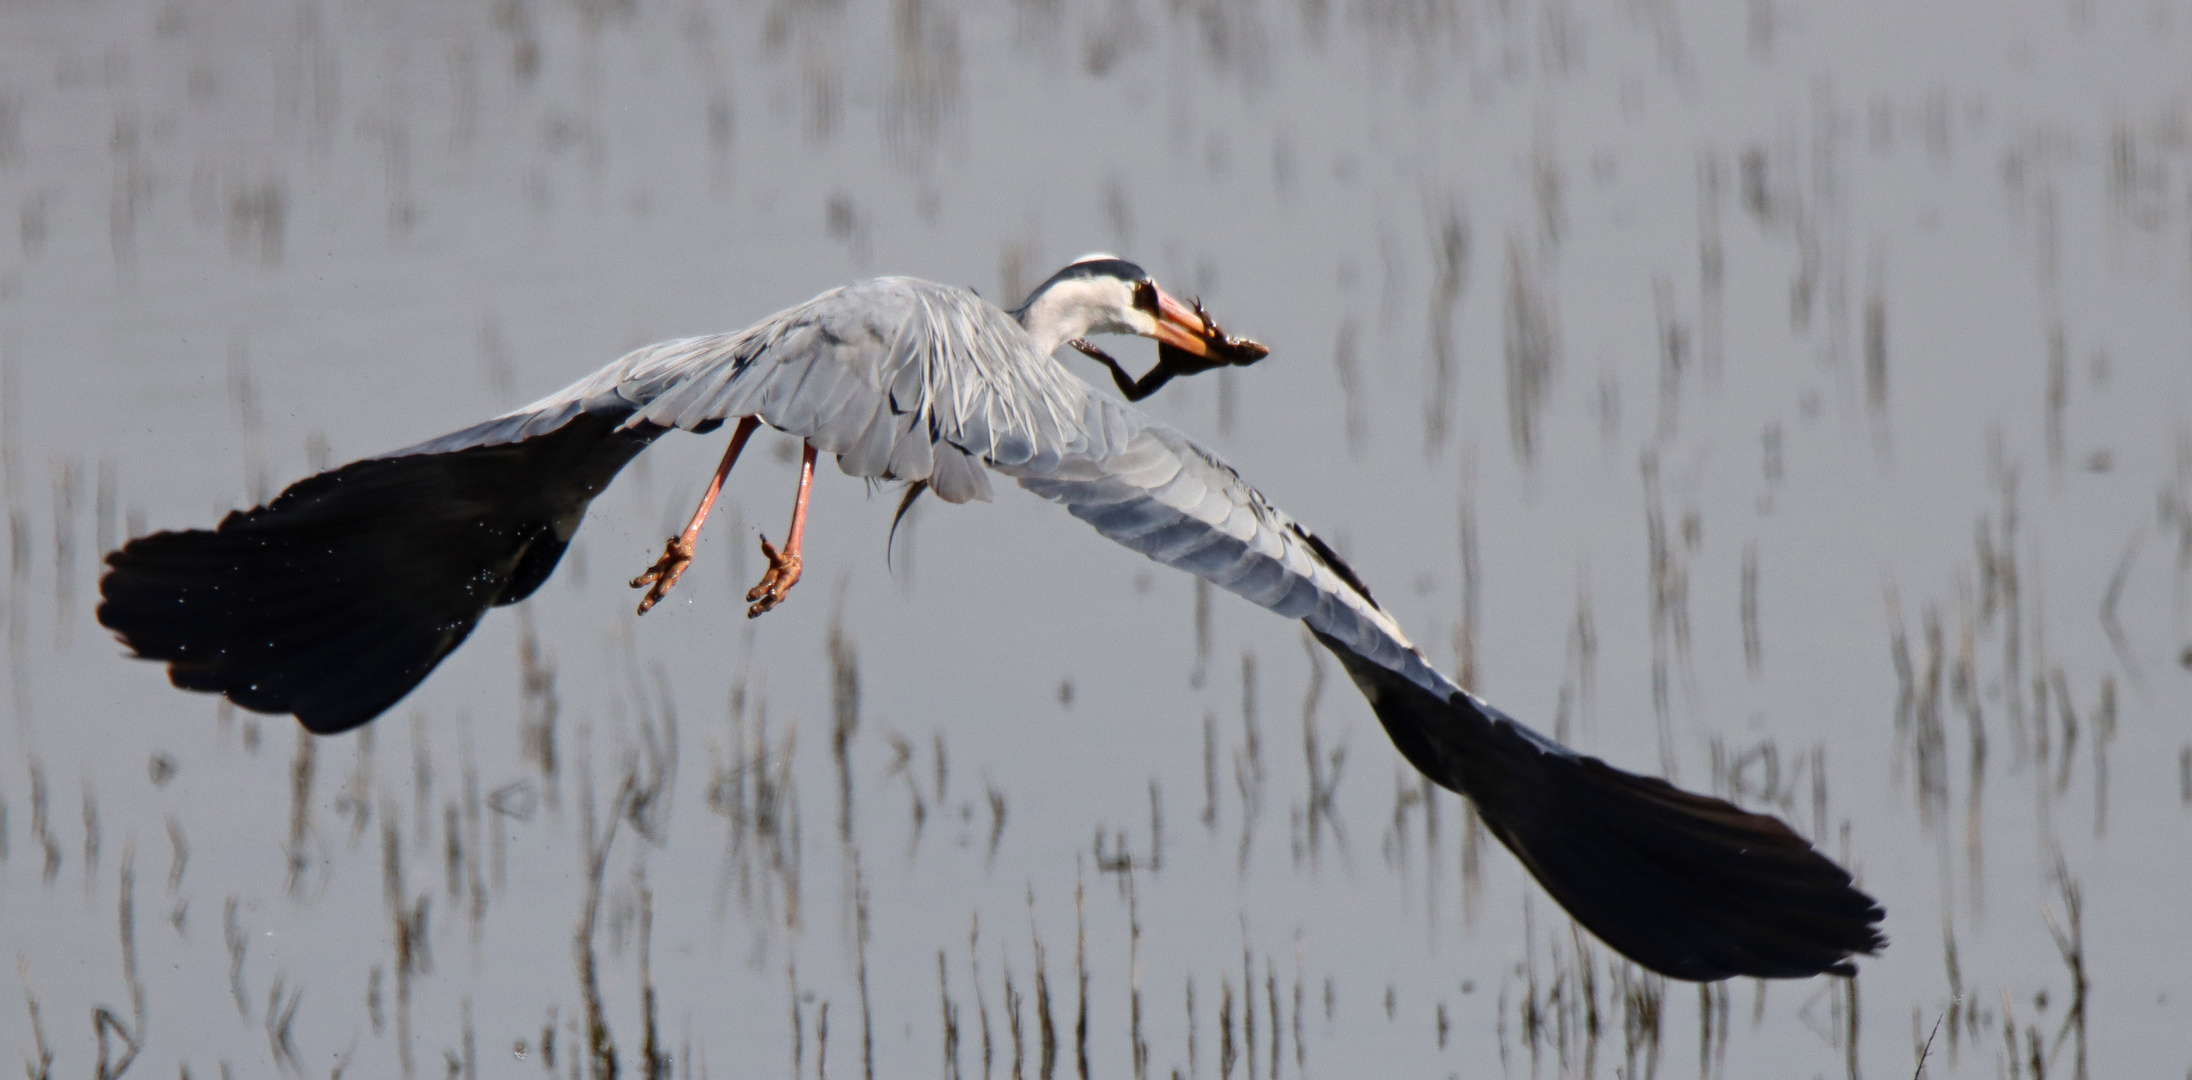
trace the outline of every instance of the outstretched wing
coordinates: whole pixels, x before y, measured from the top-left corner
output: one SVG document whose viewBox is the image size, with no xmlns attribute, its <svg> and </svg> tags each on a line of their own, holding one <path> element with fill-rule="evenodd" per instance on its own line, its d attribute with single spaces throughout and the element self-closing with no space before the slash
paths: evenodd
<svg viewBox="0 0 2192 1080">
<path fill-rule="evenodd" d="M 108 555 L 98 619 L 143 658 L 167 662 L 174 686 L 223 694 L 240 706 L 262 712 L 292 712 L 314 733 L 335 733 L 363 724 L 401 699 L 466 638 L 488 607 L 522 601 L 553 572 L 593 497 L 663 429 L 619 427 L 614 419 L 584 415 L 541 435 L 507 443 L 363 460 L 296 482 L 265 507 L 231 513 L 215 529 L 162 532 L 136 539 Z"/>
<path fill-rule="evenodd" d="M 1108 399 L 1092 399 L 1087 409 L 1088 446 L 1048 469 L 1002 467 L 1026 488 L 1065 506 L 1103 534 L 1160 562 L 1188 571 L 1289 618 L 1300 618 L 1343 662 L 1404 757 L 1432 780 L 1471 799 L 1487 827 L 1576 919 L 1624 955 L 1660 973 L 1693 980 L 1851 973 L 1850 957 L 1882 948 L 1881 909 L 1848 875 L 1778 819 L 1614 768 L 1547 738 L 1473 696 L 1430 666 L 1336 552 L 1271 504 L 1216 455 L 1172 429 Z"/>
<path fill-rule="evenodd" d="M 461 432 L 398 452 L 400 456 L 527 439 L 588 413 L 622 414 L 625 424 L 706 430 L 727 419 L 753 415 L 838 457 L 841 470 L 854 476 L 926 482 L 949 502 L 989 498 L 988 482 L 977 463 L 1045 470 L 1086 447 L 1079 424 L 1090 396 L 1088 386 L 1036 348 L 1015 320 L 968 291 L 909 278 L 878 278 L 828 292 L 739 332 L 661 342 L 635 350 L 593 375 L 526 407 Z"/>
<path fill-rule="evenodd" d="M 1389 614 L 1377 605 L 1364 584 L 1328 545 L 1271 503 L 1214 453 L 1178 431 L 1112 399 L 1089 394 L 1084 414 L 1082 446 L 1049 468 L 997 465 L 998 470 L 1016 477 L 1022 487 L 1058 503 L 1108 537 L 1155 560 L 1196 575 L 1289 618 L 1296 618 L 1382 665 L 1424 679 L 1439 679 Z"/>
</svg>

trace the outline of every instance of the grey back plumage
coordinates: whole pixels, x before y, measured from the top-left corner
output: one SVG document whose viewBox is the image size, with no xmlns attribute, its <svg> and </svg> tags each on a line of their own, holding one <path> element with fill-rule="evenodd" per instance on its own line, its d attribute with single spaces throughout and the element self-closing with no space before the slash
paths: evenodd
<svg viewBox="0 0 2192 1080">
<path fill-rule="evenodd" d="M 398 454 L 433 452 L 533 437 L 581 413 L 617 413 L 631 426 L 646 423 L 689 430 L 730 418 L 754 416 L 829 453 L 848 475 L 927 482 L 947 501 L 989 498 L 989 484 L 976 462 L 1043 468 L 1086 446 L 1079 428 L 1090 388 L 1051 357 L 1037 352 L 1017 321 L 966 290 L 908 278 L 880 278 L 836 289 L 733 333 L 666 341 L 635 350 L 586 379 L 510 414 Z"/>
<path fill-rule="evenodd" d="M 1432 668 L 1329 548 L 1271 504 L 1211 450 L 1126 404 L 1099 393 L 1036 345 L 1013 317 L 964 289 L 900 277 L 870 280 L 830 291 L 741 331 L 662 342 L 633 351 L 590 377 L 503 417 L 391 455 L 435 453 L 534 437 L 586 413 L 619 417 L 624 424 L 691 429 L 752 415 L 837 457 L 844 473 L 869 478 L 924 481 L 949 502 L 990 498 L 984 465 L 1057 503 L 1121 544 L 1200 577 L 1315 629 L 1436 693 L 1452 693 L 1455 687 Z"/>
</svg>

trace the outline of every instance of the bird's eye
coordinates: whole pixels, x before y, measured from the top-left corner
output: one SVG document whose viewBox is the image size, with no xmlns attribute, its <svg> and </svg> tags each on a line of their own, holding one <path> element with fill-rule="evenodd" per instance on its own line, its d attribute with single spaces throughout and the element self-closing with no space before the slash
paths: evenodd
<svg viewBox="0 0 2192 1080">
<path fill-rule="evenodd" d="M 1145 278 L 1134 283 L 1133 306 L 1155 316 L 1159 311 L 1158 291 L 1153 281 Z"/>
</svg>

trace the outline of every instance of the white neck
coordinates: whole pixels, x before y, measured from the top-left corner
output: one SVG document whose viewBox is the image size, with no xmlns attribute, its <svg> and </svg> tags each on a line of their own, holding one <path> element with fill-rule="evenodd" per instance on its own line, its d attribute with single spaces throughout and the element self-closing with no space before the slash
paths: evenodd
<svg viewBox="0 0 2192 1080">
<path fill-rule="evenodd" d="M 1033 297 L 1015 314 L 1037 347 L 1046 356 L 1065 342 L 1096 333 L 1146 333 L 1148 329 L 1128 320 L 1143 314 L 1132 307 L 1131 286 L 1117 278 L 1095 277 L 1063 280 Z"/>
</svg>

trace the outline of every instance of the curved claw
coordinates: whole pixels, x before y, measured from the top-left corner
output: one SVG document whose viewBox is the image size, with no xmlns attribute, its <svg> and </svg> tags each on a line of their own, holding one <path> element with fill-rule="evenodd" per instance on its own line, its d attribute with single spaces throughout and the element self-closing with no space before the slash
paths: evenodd
<svg viewBox="0 0 2192 1080">
<path fill-rule="evenodd" d="M 789 590 L 802 576 L 803 562 L 798 552 L 781 552 L 762 535 L 760 543 L 763 554 L 771 564 L 760 582 L 745 595 L 752 603 L 747 614 L 750 619 L 772 610 L 784 600 Z"/>
<path fill-rule="evenodd" d="M 652 586 L 637 606 L 637 614 L 643 615 L 664 598 L 690 564 L 694 555 L 694 546 L 682 537 L 671 537 L 666 542 L 663 554 L 649 569 L 628 583 L 633 588 Z"/>
</svg>

